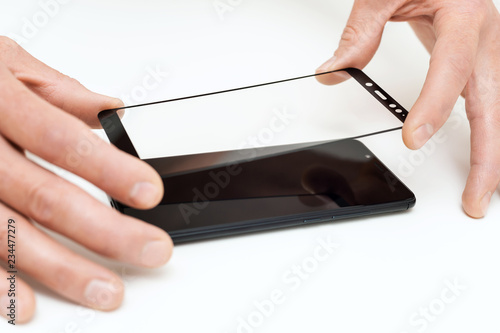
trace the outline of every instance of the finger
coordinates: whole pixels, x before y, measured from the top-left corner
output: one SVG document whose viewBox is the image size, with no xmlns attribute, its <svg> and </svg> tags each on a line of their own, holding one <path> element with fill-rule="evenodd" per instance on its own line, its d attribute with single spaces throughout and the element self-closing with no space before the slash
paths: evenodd
<svg viewBox="0 0 500 333">
<path fill-rule="evenodd" d="M 409 23 L 416 35 L 429 53 L 431 54 L 435 44 L 436 38 L 432 24 L 426 21 L 410 21 Z"/>
<path fill-rule="evenodd" d="M 468 215 L 475 218 L 480 218 L 486 215 L 492 195 L 495 193 L 500 181 L 500 152 L 498 148 L 500 145 L 500 136 L 498 134 L 498 124 L 489 124 L 482 120 L 476 120 L 471 123 L 471 167 L 464 192 L 462 198 L 463 208 Z M 497 133 L 493 133 L 495 129 Z"/>
<path fill-rule="evenodd" d="M 76 116 L 94 128 L 99 128 L 100 126 L 97 116 L 99 112 L 106 109 L 117 108 L 123 106 L 123 102 L 119 99 L 106 96 L 92 92 L 86 88 L 76 80 L 65 75 L 53 69 L 32 56 L 16 43 L 6 37 L 0 36 L 0 60 L 7 65 L 10 71 L 29 88 L 50 103 Z"/>
<path fill-rule="evenodd" d="M 2 178 L 0 185 L 0 200 L 22 213 L 32 218 L 46 227 L 74 240 L 95 252 L 114 259 L 137 265 L 149 267 L 157 267 L 166 263 L 171 256 L 173 244 L 169 236 L 162 230 L 154 226 L 121 214 L 97 201 L 82 190 L 46 170 L 39 167 L 9 146 L 7 142 L 0 138 L 0 148 L 3 158 L 0 162 L 0 174 Z"/>
<path fill-rule="evenodd" d="M 477 80 L 472 80 L 471 84 L 468 88 L 470 92 L 467 97 L 467 109 L 471 130 L 471 167 L 464 192 L 462 198 L 463 208 L 468 215 L 475 218 L 480 218 L 485 216 L 492 196 L 495 192 L 500 182 L 500 100 L 500 91 L 496 89 L 495 79 L 490 73 L 479 78 L 483 81 L 482 86 L 489 90 L 485 94 L 478 90 L 476 84 Z"/>
<path fill-rule="evenodd" d="M 21 216 L 0 203 L 0 216 L 9 216 L 15 221 L 17 233 L 16 256 L 17 269 L 26 273 L 62 296 L 80 304 L 100 310 L 114 310 L 122 303 L 124 289 L 120 278 L 109 270 L 77 255 L 52 239 Z M 5 260 L 5 253 L 1 252 L 0 257 Z"/>
<path fill-rule="evenodd" d="M 33 317 L 36 305 L 35 295 L 31 287 L 22 280 L 17 274 L 7 273 L 7 271 L 0 267 L 0 314 L 8 320 L 14 320 L 15 324 L 24 323 L 28 322 Z M 7 244 L 4 243 L 6 238 L 5 235 L 0 232 L 0 243 L 3 252 L 7 253 Z M 0 224 L 3 228 L 8 219 L 3 216 L 2 215 L 3 220 Z M 7 231 L 6 225 L 2 231 Z"/>
<path fill-rule="evenodd" d="M 450 20 L 451 13 L 436 14 L 435 23 L 436 35 L 437 39 L 432 52 L 428 73 L 422 90 L 403 127 L 403 139 L 408 148 L 419 149 L 439 130 L 448 118 L 458 98 L 464 89 L 474 67 L 478 45 L 481 24 L 472 14 L 459 20 L 456 15 Z M 463 29 L 463 21 L 468 22 L 467 29 Z"/>
<path fill-rule="evenodd" d="M 424 20 L 422 21 L 414 21 L 408 22 L 414 31 L 416 35 L 427 50 L 430 55 L 434 48 L 436 42 L 436 38 L 432 24 Z M 465 98 L 465 90 L 467 87 L 462 91 L 461 96 Z"/>
<path fill-rule="evenodd" d="M 12 142 L 50 162 L 82 177 L 99 187 L 121 202 L 139 208 L 150 208 L 158 204 L 163 196 L 163 183 L 156 171 L 147 164 L 129 155 L 106 143 L 95 135 L 85 124 L 74 117 L 64 112 L 38 97 L 12 77 L 11 73 L 0 65 L 0 116 L 2 120 L 0 124 L 0 132 Z"/>
<path fill-rule="evenodd" d="M 331 58 L 318 68 L 316 72 L 321 73 L 351 67 L 362 69 L 366 66 L 373 57 L 380 44 L 383 31 L 385 25 L 396 9 L 383 2 L 368 0 L 359 0 L 354 3 L 353 8 L 340 40 L 339 45 L 332 58 Z M 350 77 L 345 72 L 339 72 L 326 75 L 317 76 L 318 81 L 324 84 L 336 84 Z"/>
</svg>

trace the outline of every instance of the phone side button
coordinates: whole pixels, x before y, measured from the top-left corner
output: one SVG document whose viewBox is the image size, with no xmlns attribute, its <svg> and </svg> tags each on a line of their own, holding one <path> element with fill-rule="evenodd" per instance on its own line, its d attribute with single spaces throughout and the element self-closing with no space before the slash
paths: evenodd
<svg viewBox="0 0 500 333">
<path fill-rule="evenodd" d="M 330 217 L 332 216 L 328 217 L 312 219 L 307 219 L 302 222 L 305 224 L 315 223 L 328 222 L 332 221 L 336 218 L 335 217 Z"/>
</svg>

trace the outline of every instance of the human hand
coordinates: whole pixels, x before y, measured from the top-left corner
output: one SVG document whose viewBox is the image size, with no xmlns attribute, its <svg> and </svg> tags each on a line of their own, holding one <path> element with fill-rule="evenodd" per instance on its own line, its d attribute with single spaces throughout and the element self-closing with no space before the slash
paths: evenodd
<svg viewBox="0 0 500 333">
<path fill-rule="evenodd" d="M 82 190 L 27 159 L 23 152 L 28 151 L 91 182 L 121 202 L 145 210 L 158 204 L 164 194 L 161 178 L 149 165 L 111 146 L 96 136 L 86 124 L 99 127 L 97 115 L 99 111 L 122 106 L 120 100 L 93 93 L 74 80 L 54 70 L 32 57 L 12 40 L 0 35 L 0 261 L 8 262 L 9 256 L 8 239 L 15 240 L 15 268 L 24 272 L 64 297 L 77 303 L 100 310 L 113 310 L 119 306 L 123 297 L 123 285 L 119 277 L 110 270 L 76 254 L 57 242 L 30 222 L 30 218 L 41 225 L 77 242 L 89 249 L 106 257 L 144 267 L 155 267 L 165 264 L 170 257 L 173 245 L 169 236 L 159 228 L 120 214 L 90 196 Z M 16 276 L 16 323 L 25 322 L 32 317 L 35 307 L 34 292 L 26 283 Z M 0 267 L 0 313 L 5 317 L 10 300 L 7 294 L 10 287 L 6 270 Z M 15 233 L 9 232 L 8 220 L 14 221 Z"/>
<path fill-rule="evenodd" d="M 408 21 L 424 45 L 431 54 L 429 69 L 424 86 L 403 127 L 403 139 L 408 148 L 419 150 L 446 122 L 460 94 L 465 97 L 467 113 L 471 129 L 471 167 L 462 199 L 464 211 L 472 217 L 479 218 L 485 216 L 492 194 L 496 192 L 500 179 L 500 16 L 492 0 L 355 0 L 352 11 L 338 47 L 333 57 L 319 68 L 318 73 L 348 67 L 364 68 L 371 60 L 379 46 L 385 24 L 389 21 Z M 332 74 L 317 77 L 321 83 L 334 84 L 346 79 L 338 75 Z"/>
</svg>

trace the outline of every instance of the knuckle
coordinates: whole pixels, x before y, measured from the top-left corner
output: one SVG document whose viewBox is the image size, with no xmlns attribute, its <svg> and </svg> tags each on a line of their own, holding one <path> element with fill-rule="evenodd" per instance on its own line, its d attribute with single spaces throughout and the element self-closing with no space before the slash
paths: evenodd
<svg viewBox="0 0 500 333">
<path fill-rule="evenodd" d="M 44 91 L 44 95 L 49 99 L 53 97 L 58 97 L 57 95 L 60 91 L 60 87 L 64 85 L 69 85 L 75 87 L 81 84 L 75 79 L 58 71 L 54 69 L 53 71 L 54 75 L 51 80 L 47 80 L 41 83 L 41 87 L 42 87 Z M 63 105 L 60 107 L 64 109 Z"/>
<path fill-rule="evenodd" d="M 357 20 L 351 20 L 346 26 L 341 36 L 341 43 L 348 45 L 354 45 L 358 43 L 362 43 L 366 41 L 366 39 L 370 38 L 372 33 L 378 29 L 374 23 Z"/>
<path fill-rule="evenodd" d="M 70 257 L 65 253 L 61 253 L 60 256 L 62 260 L 58 262 L 50 267 L 53 273 L 50 279 L 46 282 L 50 287 L 55 288 L 64 294 L 68 294 L 75 283 L 81 277 L 75 274 L 75 268 L 70 263 L 76 262 L 75 258 Z"/>
<path fill-rule="evenodd" d="M 74 86 L 83 87 L 83 86 L 80 82 L 80 81 L 72 77 L 62 73 L 60 73 L 60 79 L 61 81 L 65 81 L 74 85 Z"/>
<path fill-rule="evenodd" d="M 96 252 L 108 258 L 116 259 L 120 259 L 123 255 L 122 253 L 118 251 L 116 244 L 111 244 L 108 242 L 103 241 L 97 244 L 95 249 L 93 250 Z"/>
<path fill-rule="evenodd" d="M 32 186 L 28 191 L 27 196 L 27 208 L 29 216 L 38 222 L 48 222 L 54 217 L 54 213 L 61 198 L 60 191 L 57 189 L 60 185 L 50 184 L 43 182 Z"/>
<path fill-rule="evenodd" d="M 457 51 L 455 52 L 451 52 L 446 55 L 446 67 L 445 71 L 447 71 L 445 75 L 449 75 L 451 81 L 458 82 L 462 82 L 464 85 L 464 87 L 471 75 L 474 67 L 474 56 L 465 50 Z M 441 63 L 442 59 L 438 59 L 432 56 L 429 61 L 429 65 L 430 67 L 436 64 L 438 67 Z"/>
<path fill-rule="evenodd" d="M 357 42 L 359 34 L 358 29 L 358 28 L 351 24 L 348 24 L 344 29 L 344 30 L 341 36 L 341 42 L 348 44 L 354 44 Z"/>
<path fill-rule="evenodd" d="M 453 74 L 457 75 L 462 78 L 468 78 L 471 74 L 474 65 L 474 61 L 473 57 L 463 54 L 451 54 L 449 60 L 449 64 Z"/>
<path fill-rule="evenodd" d="M 5 36 L 0 36 L 0 55 L 2 55 L 5 53 L 9 53 L 17 50 L 21 47 L 15 41 Z"/>
<path fill-rule="evenodd" d="M 488 0 L 467 0 L 469 1 L 465 1 L 464 6 L 465 10 L 473 17 L 482 20 L 485 18 L 490 11 L 490 1 Z"/>
<path fill-rule="evenodd" d="M 487 132 L 482 135 L 491 134 L 496 136 L 500 131 L 500 96 L 493 101 L 487 101 L 492 98 L 488 95 L 492 93 L 491 91 L 485 92 L 477 89 L 473 91 L 472 96 L 467 97 L 466 101 L 467 117 L 472 126 L 481 126 Z"/>
<path fill-rule="evenodd" d="M 340 43 L 350 46 L 360 43 L 364 43 L 368 41 L 368 39 L 377 38 L 376 35 L 380 33 L 381 29 L 385 23 L 384 19 L 384 15 L 380 14 L 378 16 L 374 16 L 369 20 L 364 19 L 360 17 L 351 18 L 345 27 L 342 34 L 340 39 Z"/>
<path fill-rule="evenodd" d="M 481 158 L 475 155 L 472 159 L 470 170 L 469 180 L 474 184 L 483 184 L 491 186 L 496 189 L 500 180 L 500 161 L 492 160 L 488 158 Z"/>
<path fill-rule="evenodd" d="M 52 149 L 57 147 L 61 149 L 64 144 L 64 143 L 69 142 L 68 131 L 66 129 L 56 126 L 54 126 L 51 128 L 43 131 L 42 135 L 43 143 L 52 147 Z"/>
<path fill-rule="evenodd" d="M 448 13 L 450 18 L 453 17 L 454 22 L 466 22 L 468 31 L 473 31 L 479 33 L 483 25 L 486 21 L 491 12 L 490 4 L 491 0 L 467 0 L 469 1 L 464 1 L 458 6 L 450 7 Z"/>
<path fill-rule="evenodd" d="M 64 159 L 71 151 L 72 139 L 68 131 L 58 126 L 53 126 L 52 130 L 45 130 L 41 131 L 38 135 L 38 141 L 33 143 L 35 148 L 40 156 L 49 161 L 56 164 L 60 164 L 64 163 Z"/>
</svg>

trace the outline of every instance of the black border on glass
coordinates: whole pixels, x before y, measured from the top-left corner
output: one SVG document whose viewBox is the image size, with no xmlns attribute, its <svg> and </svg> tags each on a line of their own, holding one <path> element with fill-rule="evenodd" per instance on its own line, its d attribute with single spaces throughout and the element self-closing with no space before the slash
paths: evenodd
<svg viewBox="0 0 500 333">
<path fill-rule="evenodd" d="M 121 150 L 139 158 L 139 155 L 136 150 L 117 113 L 117 111 L 126 109 L 177 101 L 225 93 L 281 83 L 330 74 L 343 71 L 348 73 L 377 100 L 390 112 L 403 123 L 408 115 L 408 111 L 393 98 L 362 71 L 355 68 L 348 68 L 338 70 L 302 76 L 259 84 L 242 87 L 219 91 L 189 96 L 160 101 L 129 106 L 101 111 L 98 115 L 99 120 L 107 136 L 111 143 Z M 381 133 L 386 131 L 371 133 L 353 138 L 352 139 L 358 138 Z M 389 131 L 400 129 L 402 127 L 386 130 Z M 387 98 L 385 100 L 378 94 L 381 94 Z"/>
</svg>

